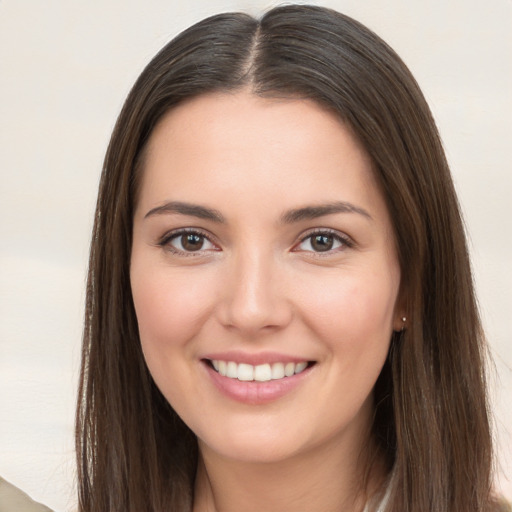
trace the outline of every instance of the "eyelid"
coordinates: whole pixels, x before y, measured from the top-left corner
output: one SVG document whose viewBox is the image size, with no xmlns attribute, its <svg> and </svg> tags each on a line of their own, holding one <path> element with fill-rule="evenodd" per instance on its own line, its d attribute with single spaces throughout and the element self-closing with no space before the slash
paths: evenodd
<svg viewBox="0 0 512 512">
<path fill-rule="evenodd" d="M 191 227 L 184 227 L 171 230 L 167 232 L 157 241 L 157 245 L 167 250 L 172 253 L 185 256 L 195 256 L 204 255 L 205 252 L 220 251 L 220 247 L 211 234 L 201 228 Z M 344 249 L 353 247 L 355 244 L 351 237 L 344 233 L 331 228 L 313 228 L 301 234 L 291 250 L 293 252 L 301 252 L 314 254 L 316 256 L 327 256 L 340 251 Z M 172 246 L 169 241 L 186 234 L 195 234 L 205 238 L 211 244 L 216 247 L 212 249 L 202 249 L 195 251 L 182 251 Z M 341 247 L 323 252 L 302 250 L 298 249 L 301 244 L 314 235 L 327 235 L 333 237 L 343 245 Z"/>
<path fill-rule="evenodd" d="M 167 232 L 157 241 L 157 245 L 165 249 L 174 254 L 185 256 L 195 256 L 204 255 L 205 252 L 215 251 L 219 251 L 221 250 L 211 234 L 200 228 L 192 227 L 186 227 L 184 228 L 178 228 Z M 204 238 L 216 248 L 212 249 L 202 249 L 195 251 L 182 251 L 174 247 L 170 244 L 171 240 L 187 234 L 195 234 Z"/>
<path fill-rule="evenodd" d="M 291 252 L 301 252 L 314 254 L 316 256 L 327 256 L 341 251 L 347 248 L 351 248 L 355 246 L 355 243 L 351 237 L 340 231 L 329 228 L 313 228 L 301 234 L 298 241 L 294 245 Z M 309 251 L 297 249 L 301 244 L 314 235 L 328 235 L 333 237 L 341 243 L 342 247 L 324 252 L 316 251 Z"/>
</svg>

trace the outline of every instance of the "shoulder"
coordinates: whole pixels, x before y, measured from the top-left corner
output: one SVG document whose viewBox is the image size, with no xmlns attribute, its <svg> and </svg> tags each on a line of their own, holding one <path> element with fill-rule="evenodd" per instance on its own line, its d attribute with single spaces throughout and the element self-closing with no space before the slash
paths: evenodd
<svg viewBox="0 0 512 512">
<path fill-rule="evenodd" d="M 496 512 L 512 512 L 512 503 L 509 502 L 504 499 L 501 499 L 498 503 L 498 508 L 497 506 Z"/>
<path fill-rule="evenodd" d="M 506 499 L 499 495 L 495 494 L 491 495 L 491 500 L 487 508 L 486 507 L 484 512 L 512 512 L 512 503 L 508 502 Z"/>
<path fill-rule="evenodd" d="M 0 477 L 0 512 L 53 512 L 49 508 L 34 501 L 26 494 L 11 484 Z"/>
</svg>

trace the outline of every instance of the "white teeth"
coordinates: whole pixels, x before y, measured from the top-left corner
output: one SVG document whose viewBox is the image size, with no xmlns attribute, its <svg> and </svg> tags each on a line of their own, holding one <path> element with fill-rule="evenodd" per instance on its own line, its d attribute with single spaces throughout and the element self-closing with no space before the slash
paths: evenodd
<svg viewBox="0 0 512 512">
<path fill-rule="evenodd" d="M 285 364 L 280 362 L 272 364 L 263 364 L 255 366 L 249 364 L 243 363 L 238 364 L 232 361 L 212 360 L 212 365 L 219 374 L 226 377 L 243 381 L 255 381 L 262 382 L 281 379 L 285 377 L 290 377 L 305 370 L 308 365 L 306 361 L 296 363 L 290 362 Z"/>
<path fill-rule="evenodd" d="M 243 381 L 250 381 L 254 380 L 254 366 L 247 364 L 242 363 L 238 365 L 237 379 Z"/>
<path fill-rule="evenodd" d="M 307 366 L 307 362 L 300 362 L 302 363 L 297 363 L 295 366 L 294 374 L 301 373 Z"/>
<path fill-rule="evenodd" d="M 231 362 L 227 362 L 226 376 L 230 378 L 237 378 L 237 365 L 235 362 L 229 361 Z"/>
<path fill-rule="evenodd" d="M 272 365 L 271 376 L 272 379 L 280 379 L 284 377 L 285 375 L 284 363 L 276 363 Z"/>
<path fill-rule="evenodd" d="M 286 364 L 284 369 L 286 378 L 287 377 L 291 377 L 295 372 L 295 364 L 290 362 Z"/>
<path fill-rule="evenodd" d="M 254 372 L 254 380 L 264 382 L 262 381 L 267 381 L 271 380 L 271 368 L 269 364 L 263 364 L 255 367 Z"/>
</svg>

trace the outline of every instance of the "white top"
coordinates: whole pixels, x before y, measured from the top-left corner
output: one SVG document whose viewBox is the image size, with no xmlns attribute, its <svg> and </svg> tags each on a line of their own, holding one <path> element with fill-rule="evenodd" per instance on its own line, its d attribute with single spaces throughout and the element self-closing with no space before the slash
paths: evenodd
<svg viewBox="0 0 512 512">
<path fill-rule="evenodd" d="M 386 491 L 375 512 L 384 512 L 384 510 L 389 500 L 391 488 L 391 478 L 390 478 L 387 485 Z M 365 507 L 363 512 L 371 512 L 369 506 L 370 508 L 370 503 L 367 503 Z"/>
</svg>

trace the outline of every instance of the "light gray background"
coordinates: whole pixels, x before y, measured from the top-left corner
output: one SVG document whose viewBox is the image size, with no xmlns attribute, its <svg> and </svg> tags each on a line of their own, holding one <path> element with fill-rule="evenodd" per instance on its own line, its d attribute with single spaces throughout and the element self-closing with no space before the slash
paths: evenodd
<svg viewBox="0 0 512 512">
<path fill-rule="evenodd" d="M 180 31 L 204 16 L 223 11 L 242 10 L 257 14 L 276 2 L 212 0 L 137 0 L 0 0 L 0 474 L 58 511 L 74 508 L 73 414 L 79 358 L 86 261 L 97 185 L 103 156 L 115 120 L 125 96 L 141 69 L 161 46 Z M 372 28 L 396 49 L 412 70 L 429 100 L 445 143 L 468 226 L 478 294 L 498 373 L 492 381 L 502 491 L 512 499 L 512 398 L 512 209 L 511 144 L 512 122 L 512 2 L 508 0 L 434 0 L 333 0 L 320 2 L 350 15 Z"/>
</svg>

